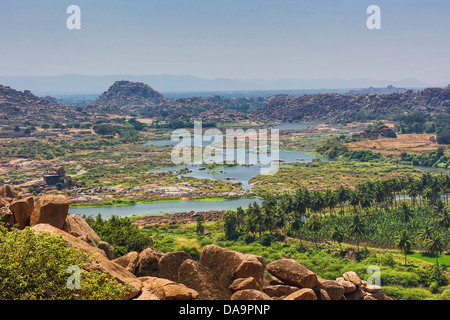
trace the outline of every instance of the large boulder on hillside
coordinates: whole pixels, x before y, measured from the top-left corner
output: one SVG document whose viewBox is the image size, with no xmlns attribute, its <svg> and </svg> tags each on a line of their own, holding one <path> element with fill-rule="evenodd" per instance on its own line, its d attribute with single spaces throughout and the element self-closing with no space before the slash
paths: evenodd
<svg viewBox="0 0 450 320">
<path fill-rule="evenodd" d="M 344 294 L 347 294 L 356 291 L 357 287 L 355 284 L 350 281 L 345 280 L 343 277 L 340 277 L 336 278 L 336 283 L 344 287 Z"/>
<path fill-rule="evenodd" d="M 16 198 L 18 197 L 18 193 L 16 191 L 15 192 L 11 186 L 6 184 L 1 187 L 0 188 L 0 197 L 3 198 Z"/>
<path fill-rule="evenodd" d="M 135 274 L 139 277 L 143 277 L 147 276 L 154 277 L 159 277 L 159 261 L 164 254 L 160 251 L 156 249 L 152 248 L 148 248 L 144 250 L 139 254 L 138 262 Z"/>
<path fill-rule="evenodd" d="M 5 207 L 10 205 L 10 202 L 4 198 L 0 198 L 0 208 Z"/>
<path fill-rule="evenodd" d="M 263 292 L 258 290 L 251 289 L 248 289 L 244 290 L 237 291 L 231 296 L 231 300 L 273 300 L 273 299 Z"/>
<path fill-rule="evenodd" d="M 324 289 L 328 294 L 331 300 L 340 300 L 344 294 L 345 290 L 343 286 L 336 281 L 335 280 L 331 280 L 319 279 L 320 287 Z"/>
<path fill-rule="evenodd" d="M 300 289 L 293 293 L 285 297 L 283 300 L 318 300 L 316 295 L 314 291 L 312 289 L 308 288 L 302 288 L 304 289 Z"/>
<path fill-rule="evenodd" d="M 361 281 L 360 277 L 355 273 L 357 272 L 351 271 L 347 271 L 349 272 L 345 272 L 343 275 L 344 280 L 349 281 L 356 285 L 356 286 L 360 286 L 362 282 Z"/>
<path fill-rule="evenodd" d="M 139 253 L 138 253 L 134 251 L 126 254 L 112 261 L 120 265 L 130 272 L 134 274 L 137 267 L 138 262 L 139 258 Z"/>
<path fill-rule="evenodd" d="M 106 258 L 100 249 L 91 246 L 85 242 L 55 227 L 48 224 L 37 224 L 31 228 L 37 233 L 48 233 L 54 235 L 60 235 L 65 242 L 91 255 L 93 259 L 91 263 L 86 264 L 83 269 L 88 272 L 92 270 L 96 270 L 105 271 L 109 277 L 117 279 L 121 283 L 127 284 L 130 288 L 130 291 L 127 299 L 130 299 L 138 295 L 142 287 L 142 283 L 134 275 L 118 264 L 115 263 Z"/>
<path fill-rule="evenodd" d="M 192 260 L 188 259 L 183 262 L 178 271 L 178 282 L 183 284 L 195 290 L 199 293 L 199 300 L 229 300 L 231 296 L 231 291 L 220 282 L 212 270 L 207 267 Z"/>
<path fill-rule="evenodd" d="M 9 206 L 5 206 L 5 207 L 0 208 L 0 223 L 3 223 L 5 227 L 9 229 L 12 228 L 15 222 L 14 220 L 14 216 L 12 212 L 9 208 Z"/>
<path fill-rule="evenodd" d="M 380 292 L 382 291 L 382 287 L 378 285 L 368 285 L 367 287 L 366 285 L 365 291 L 366 291 L 370 293 L 375 293 Z"/>
<path fill-rule="evenodd" d="M 49 224 L 59 229 L 63 229 L 64 224 L 69 210 L 69 203 L 66 197 L 59 195 L 47 195 L 42 197 L 35 203 L 35 207 L 30 218 L 30 227 L 39 224 Z"/>
<path fill-rule="evenodd" d="M 256 280 L 252 277 L 247 277 L 249 278 L 239 278 L 233 281 L 229 288 L 231 292 L 235 293 L 234 292 L 242 290 L 253 289 L 262 291 L 259 285 Z"/>
<path fill-rule="evenodd" d="M 90 226 L 81 216 L 77 215 L 67 215 L 63 228 L 63 230 L 76 237 L 81 237 L 86 236 L 90 239 L 97 245 L 101 240 L 99 236 L 96 233 Z"/>
<path fill-rule="evenodd" d="M 242 278 L 253 277 L 262 288 L 265 268 L 265 262 L 262 257 L 255 255 L 242 253 L 219 247 L 215 245 L 206 245 L 201 252 L 201 257 L 199 263 L 207 267 L 212 270 L 221 283 L 228 288 L 236 278 Z"/>
<path fill-rule="evenodd" d="M 199 296 L 198 292 L 181 284 L 166 279 L 155 277 L 140 277 L 139 279 L 142 283 L 142 292 L 140 296 L 134 300 L 197 300 Z"/>
<path fill-rule="evenodd" d="M 193 258 L 189 254 L 183 251 L 177 252 L 169 252 L 162 256 L 159 262 L 159 277 L 171 280 L 178 283 L 178 272 L 180 267 L 183 263 L 185 261 Z"/>
<path fill-rule="evenodd" d="M 363 300 L 365 293 L 362 289 L 358 287 L 355 291 L 351 292 L 352 293 L 345 294 L 346 300 Z"/>
<path fill-rule="evenodd" d="M 33 197 L 26 197 L 28 198 L 13 201 L 10 205 L 10 210 L 13 212 L 14 216 L 15 223 L 18 224 L 19 228 L 23 229 L 30 224 L 30 220 L 32 213 L 34 209 L 34 202 Z"/>
<path fill-rule="evenodd" d="M 105 252 L 106 257 L 110 260 L 114 260 L 116 258 L 115 251 L 114 247 L 110 244 L 109 243 L 104 241 L 100 241 L 97 247 Z"/>
<path fill-rule="evenodd" d="M 279 279 L 284 283 L 302 288 L 312 288 L 316 287 L 319 283 L 316 274 L 305 267 L 296 261 L 292 259 L 279 259 L 268 264 L 267 269 L 271 275 Z"/>
<path fill-rule="evenodd" d="M 273 285 L 265 286 L 263 289 L 264 292 L 271 297 L 282 297 L 287 296 L 299 290 L 299 288 L 295 286 L 293 286 L 282 284 L 275 284 L 277 285 Z"/>
</svg>

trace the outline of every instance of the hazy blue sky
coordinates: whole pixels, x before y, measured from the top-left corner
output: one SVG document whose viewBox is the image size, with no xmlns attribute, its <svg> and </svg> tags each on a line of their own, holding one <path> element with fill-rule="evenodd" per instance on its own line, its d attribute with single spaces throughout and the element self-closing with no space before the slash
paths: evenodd
<svg viewBox="0 0 450 320">
<path fill-rule="evenodd" d="M 73 73 L 96 75 L 115 74 L 186 74 L 208 78 L 260 78 L 264 79 L 293 78 L 317 79 L 322 78 L 368 78 L 394 80 L 411 77 L 431 83 L 450 81 L 450 0 L 188 0 L 52 0 L 2 0 L 0 4 L 0 75 L 55 75 Z M 367 7 L 373 3 L 381 7 L 382 30 L 367 30 Z M 67 7 L 73 3 L 81 8 L 81 30 L 66 29 Z"/>
</svg>

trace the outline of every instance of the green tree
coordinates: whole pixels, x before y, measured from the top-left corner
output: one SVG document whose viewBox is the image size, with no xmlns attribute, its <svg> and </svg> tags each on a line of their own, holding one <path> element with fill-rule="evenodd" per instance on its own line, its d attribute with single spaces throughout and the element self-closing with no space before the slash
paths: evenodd
<svg viewBox="0 0 450 320">
<path fill-rule="evenodd" d="M 317 237 L 318 233 L 321 229 L 322 228 L 322 224 L 319 218 L 316 214 L 313 214 L 308 221 L 307 226 L 308 230 L 314 234 L 314 241 L 316 248 L 317 246 Z"/>
<path fill-rule="evenodd" d="M 358 214 L 356 214 L 352 216 L 352 220 L 350 225 L 349 228 L 349 235 L 355 238 L 357 243 L 357 252 L 359 252 L 359 246 L 360 238 L 364 235 L 365 229 L 364 230 L 365 225 L 362 220 Z"/>
<path fill-rule="evenodd" d="M 437 232 L 435 232 L 431 237 L 431 238 L 426 241 L 425 244 L 428 252 L 436 257 L 436 265 L 438 265 L 438 258 L 440 254 L 444 251 L 445 247 L 445 242 L 441 234 Z"/>
<path fill-rule="evenodd" d="M 342 230 L 342 229 L 337 226 L 336 225 L 332 232 L 331 236 L 331 240 L 338 243 L 339 245 L 340 250 L 342 250 L 341 243 L 343 242 L 344 238 L 344 234 Z"/>
<path fill-rule="evenodd" d="M 60 235 L 52 235 L 48 233 L 40 234 L 35 233 L 33 229 L 29 228 L 22 230 L 13 229 L 9 231 L 0 222 L 0 300 L 113 300 L 124 299 L 129 293 L 129 287 L 108 276 L 106 272 L 97 270 L 83 271 L 83 266 L 96 260 L 94 257 L 65 242 Z M 80 288 L 70 289 L 67 284 L 71 275 L 68 271 L 69 267 L 81 270 Z"/>
<path fill-rule="evenodd" d="M 204 226 L 203 224 L 205 220 L 203 214 L 200 213 L 197 217 L 196 219 L 197 225 L 196 229 L 197 235 L 203 235 L 204 233 Z"/>
<path fill-rule="evenodd" d="M 405 256 L 405 267 L 407 264 L 407 255 L 410 251 L 413 245 L 411 236 L 410 235 L 407 231 L 408 230 L 402 230 L 401 234 L 397 237 L 395 244 L 398 250 L 399 249 Z"/>
<path fill-rule="evenodd" d="M 111 219 L 103 219 L 99 213 L 95 218 L 89 217 L 85 219 L 102 240 L 107 242 L 114 247 L 116 255 L 119 257 L 131 251 L 135 251 L 140 252 L 152 244 L 151 238 L 140 230 L 136 225 L 133 225 L 131 219 L 127 217 L 119 217 L 114 215 L 109 218 Z"/>
</svg>

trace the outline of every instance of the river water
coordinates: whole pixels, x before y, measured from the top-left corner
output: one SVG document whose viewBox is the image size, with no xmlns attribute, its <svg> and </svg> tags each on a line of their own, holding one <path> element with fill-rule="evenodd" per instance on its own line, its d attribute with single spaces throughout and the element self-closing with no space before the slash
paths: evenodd
<svg viewBox="0 0 450 320">
<path fill-rule="evenodd" d="M 193 200 L 179 201 L 144 203 L 126 206 L 95 207 L 81 208 L 70 208 L 69 213 L 74 214 L 90 216 L 96 215 L 100 213 L 103 217 L 107 218 L 113 215 L 124 217 L 148 215 L 162 213 L 171 213 L 197 211 L 226 210 L 234 210 L 239 207 L 247 208 L 250 203 L 256 202 L 261 203 L 261 200 L 257 198 L 242 199 L 238 199 L 218 201 L 197 201 Z M 179 178 L 184 177 L 194 177 L 200 179 L 215 179 L 234 182 L 241 183 L 243 189 L 251 189 L 249 182 L 250 179 L 261 173 L 262 165 L 254 164 L 256 165 L 237 165 L 230 167 L 214 169 L 203 168 L 198 165 L 187 165 L 162 168 L 149 171 L 150 172 L 177 172 L 181 169 L 186 168 L 189 172 L 176 174 Z M 290 152 L 279 150 L 279 159 L 281 163 L 305 162 L 310 162 L 316 159 L 327 161 L 327 158 L 317 156 L 302 152 Z M 285 123 L 271 128 L 282 130 L 295 130 L 307 128 L 310 125 L 302 123 Z M 147 141 L 146 145 L 157 145 L 163 147 L 170 147 L 178 144 L 180 142 L 168 140 Z M 236 148 L 231 151 L 236 154 L 239 152 L 244 152 L 247 159 L 251 151 Z M 203 142 L 203 146 L 208 146 L 211 142 Z"/>
<path fill-rule="evenodd" d="M 145 203 L 141 203 L 133 205 L 121 206 L 99 207 L 73 208 L 69 208 L 69 213 L 72 214 L 91 216 L 96 216 L 97 214 L 101 214 L 102 218 L 109 218 L 113 215 L 125 217 L 149 215 L 163 213 L 167 213 L 190 212 L 190 211 L 201 212 L 217 210 L 235 210 L 240 206 L 243 208 L 247 208 L 250 203 L 256 202 L 261 204 L 262 200 L 258 198 L 244 198 L 240 199 L 224 200 L 210 201 L 186 200 L 162 202 Z"/>
</svg>

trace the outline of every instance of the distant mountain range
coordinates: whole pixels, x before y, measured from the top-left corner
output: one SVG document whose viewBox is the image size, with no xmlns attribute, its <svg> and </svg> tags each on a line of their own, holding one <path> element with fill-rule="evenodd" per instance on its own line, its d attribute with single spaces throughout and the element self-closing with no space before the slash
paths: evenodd
<svg viewBox="0 0 450 320">
<path fill-rule="evenodd" d="M 269 90 L 273 91 L 302 90 L 315 90 L 319 92 L 333 92 L 330 90 L 347 90 L 374 87 L 385 87 L 391 85 L 396 87 L 421 89 L 427 87 L 443 87 L 447 84 L 429 84 L 412 78 L 408 78 L 398 81 L 366 79 L 280 79 L 274 80 L 252 79 L 228 79 L 224 78 L 208 79 L 186 75 L 104 75 L 100 76 L 73 74 L 54 76 L 0 76 L 0 83 L 22 91 L 29 90 L 38 96 L 53 95 L 95 94 L 99 95 L 107 90 L 111 84 L 118 80 L 124 80 L 149 84 L 156 90 L 163 93 L 187 92 L 217 92 L 238 91 L 260 91 Z"/>
</svg>

